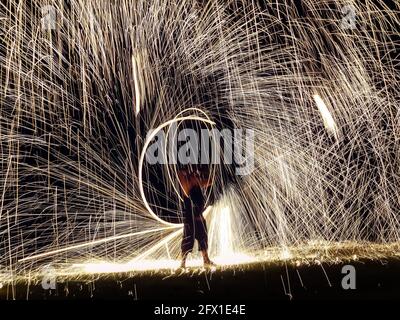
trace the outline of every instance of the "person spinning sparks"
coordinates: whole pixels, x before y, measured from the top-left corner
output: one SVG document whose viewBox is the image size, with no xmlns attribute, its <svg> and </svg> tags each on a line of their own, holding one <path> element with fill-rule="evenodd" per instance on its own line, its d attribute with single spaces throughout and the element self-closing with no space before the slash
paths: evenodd
<svg viewBox="0 0 400 320">
<path fill-rule="evenodd" d="M 204 172 L 200 172 L 199 170 L 193 171 L 186 169 L 182 169 L 178 171 L 178 177 L 184 193 L 184 209 L 183 220 L 184 228 L 181 246 L 182 254 L 181 268 L 185 268 L 187 256 L 193 249 L 195 239 L 198 241 L 199 251 L 201 251 L 203 258 L 204 266 L 208 267 L 215 266 L 215 263 L 211 261 L 208 255 L 208 239 L 206 222 L 203 216 L 203 213 L 205 209 L 205 201 L 202 189 L 211 186 L 211 181 L 208 172 L 204 178 Z"/>
</svg>

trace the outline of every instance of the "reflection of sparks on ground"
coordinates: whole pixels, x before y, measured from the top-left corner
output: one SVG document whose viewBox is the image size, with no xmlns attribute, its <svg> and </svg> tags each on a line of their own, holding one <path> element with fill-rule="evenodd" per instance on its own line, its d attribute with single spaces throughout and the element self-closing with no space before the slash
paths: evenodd
<svg viewBox="0 0 400 320">
<path fill-rule="evenodd" d="M 213 258 L 219 265 L 209 271 L 216 272 L 227 270 L 244 270 L 256 267 L 260 264 L 273 265 L 279 265 L 290 264 L 296 267 L 311 265 L 334 264 L 361 260 L 390 259 L 400 259 L 400 245 L 396 243 L 382 245 L 378 244 L 349 242 L 343 243 L 332 243 L 311 241 L 303 246 L 283 248 L 279 247 L 271 248 L 261 251 L 238 253 L 233 252 L 228 256 L 217 256 Z M 198 256 L 188 260 L 187 270 L 180 270 L 179 265 L 180 261 L 176 259 L 160 258 L 147 258 L 120 263 L 97 260 L 69 263 L 60 263 L 54 265 L 55 275 L 61 279 L 77 279 L 96 274 L 111 274 L 126 273 L 132 275 L 150 272 L 173 276 L 177 276 L 187 273 L 203 272 L 208 271 L 202 265 L 202 261 Z M 0 274 L 0 281 L 3 285 L 8 282 L 23 281 L 42 278 L 43 273 L 40 268 L 27 274 L 13 275 L 11 271 L 3 270 Z"/>
<path fill-rule="evenodd" d="M 219 264 L 216 270 L 223 268 L 240 269 L 242 265 L 251 265 L 255 263 L 279 263 L 288 262 L 298 266 L 302 264 L 320 264 L 323 262 L 330 264 L 340 263 L 338 262 L 366 259 L 400 258 L 399 250 L 400 246 L 396 244 L 380 245 L 360 244 L 348 242 L 349 243 L 310 243 L 301 247 L 295 248 L 273 248 L 263 251 L 248 253 L 236 253 L 232 252 L 231 255 L 217 256 L 213 259 Z M 148 260 L 136 261 L 125 263 L 90 262 L 72 265 L 70 268 L 63 271 L 72 276 L 96 273 L 112 273 L 136 271 L 165 271 L 170 270 L 174 272 L 178 269 L 180 260 L 164 259 L 157 259 L 155 260 Z M 188 260 L 187 267 L 202 270 L 202 260 L 198 258 Z"/>
<path fill-rule="evenodd" d="M 175 270 L 179 268 L 180 260 L 164 259 L 155 259 L 153 260 L 142 260 L 119 264 L 118 263 L 96 262 L 91 263 L 75 264 L 71 266 L 71 270 L 75 270 L 79 273 L 87 274 L 96 273 L 113 273 L 135 271 L 153 271 L 170 269 Z M 232 267 L 259 261 L 255 258 L 244 254 L 236 254 L 232 253 L 231 255 L 221 257 L 217 256 L 213 258 L 219 267 Z M 202 259 L 198 258 L 193 258 L 187 260 L 187 268 L 202 268 Z"/>
</svg>

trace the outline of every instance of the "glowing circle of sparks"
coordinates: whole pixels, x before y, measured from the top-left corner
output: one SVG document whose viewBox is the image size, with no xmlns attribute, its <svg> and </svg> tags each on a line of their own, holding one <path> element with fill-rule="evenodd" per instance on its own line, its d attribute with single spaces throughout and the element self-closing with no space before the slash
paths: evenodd
<svg viewBox="0 0 400 320">
<path fill-rule="evenodd" d="M 158 132 L 164 128 L 173 124 L 180 121 L 191 120 L 199 121 L 213 125 L 216 123 L 212 121 L 198 116 L 193 116 L 177 117 L 166 122 L 162 124 L 152 131 L 147 137 L 143 147 L 139 161 L 139 169 L 138 173 L 139 183 L 139 190 L 144 204 L 146 208 L 152 217 L 157 221 L 165 225 L 170 226 L 176 226 L 177 228 L 183 225 L 180 223 L 176 223 L 168 222 L 157 216 L 151 208 L 144 193 L 143 183 L 143 179 L 142 175 L 144 158 L 148 147 L 153 138 L 157 135 Z"/>
</svg>

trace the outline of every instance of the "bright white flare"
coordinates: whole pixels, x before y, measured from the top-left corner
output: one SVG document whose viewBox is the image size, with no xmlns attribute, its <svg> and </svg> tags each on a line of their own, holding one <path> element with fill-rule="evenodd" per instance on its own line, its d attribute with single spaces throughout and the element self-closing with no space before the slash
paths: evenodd
<svg viewBox="0 0 400 320">
<path fill-rule="evenodd" d="M 233 254 L 233 238 L 231 226 L 231 219 L 230 208 L 228 207 L 224 207 L 221 211 L 218 225 L 220 226 L 219 230 L 220 236 L 219 234 L 220 239 L 219 243 L 220 251 L 220 255 L 223 256 L 228 256 Z"/>
<path fill-rule="evenodd" d="M 139 65 L 138 65 L 140 61 L 138 56 L 132 55 L 132 69 L 134 81 L 135 104 L 135 117 L 139 114 L 141 106 L 141 82 L 139 76 Z"/>
<path fill-rule="evenodd" d="M 337 127 L 332 115 L 325 103 L 322 99 L 318 94 L 314 94 L 313 97 L 315 101 L 323 119 L 324 125 L 327 131 L 331 133 L 336 137 L 337 137 Z"/>
</svg>

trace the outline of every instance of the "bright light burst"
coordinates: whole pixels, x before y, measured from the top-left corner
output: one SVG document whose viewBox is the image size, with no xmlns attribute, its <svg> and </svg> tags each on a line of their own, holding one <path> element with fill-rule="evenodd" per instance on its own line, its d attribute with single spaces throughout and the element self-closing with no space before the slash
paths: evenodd
<svg viewBox="0 0 400 320">
<path fill-rule="evenodd" d="M 324 125 L 326 129 L 336 136 L 337 132 L 337 128 L 334 120 L 331 113 L 328 109 L 326 105 L 319 95 L 314 95 L 313 97 L 317 105 L 323 119 Z"/>
<path fill-rule="evenodd" d="M 182 204 L 178 194 L 179 185 L 172 167 L 161 167 L 155 171 L 140 160 L 149 131 L 182 117 L 206 120 L 220 128 L 229 126 L 255 130 L 255 169 L 249 176 L 235 177 L 230 166 L 216 166 L 213 192 L 218 200 L 209 210 L 208 219 L 211 254 L 219 264 L 226 265 L 268 260 L 270 248 L 279 248 L 272 256 L 285 260 L 302 256 L 295 252 L 316 243 L 308 252 L 321 251 L 351 241 L 353 247 L 365 242 L 371 257 L 379 257 L 381 250 L 394 254 L 393 248 L 400 239 L 400 201 L 398 187 L 400 182 L 399 117 L 398 37 L 392 33 L 399 29 L 398 11 L 372 1 L 351 1 L 356 11 L 356 28 L 343 28 L 341 8 L 350 1 L 306 0 L 296 7 L 291 1 L 231 1 L 159 0 L 80 1 L 45 0 L 37 2 L 9 0 L 1 3 L 0 78 L 0 143 L 1 151 L 0 272 L 13 276 L 36 272 L 42 265 L 50 262 L 69 272 L 89 273 L 176 268 L 182 228 L 161 218 L 160 211 L 179 216 Z M 43 19 L 55 18 L 54 30 L 49 30 Z M 41 16 L 44 5 L 54 11 L 55 15 Z M 192 265 L 200 263 L 195 256 Z"/>
</svg>

